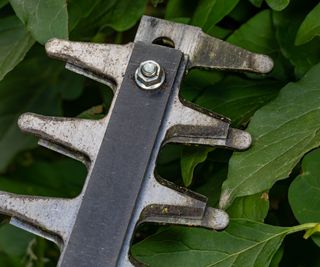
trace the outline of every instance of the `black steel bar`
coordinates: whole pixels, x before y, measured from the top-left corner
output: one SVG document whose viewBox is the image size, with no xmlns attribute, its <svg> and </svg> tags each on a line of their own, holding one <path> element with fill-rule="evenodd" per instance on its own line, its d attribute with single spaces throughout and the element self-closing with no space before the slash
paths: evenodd
<svg viewBox="0 0 320 267">
<path fill-rule="evenodd" d="M 116 266 L 125 239 L 128 226 L 132 217 L 138 196 L 162 121 L 171 91 L 182 57 L 182 53 L 175 49 L 154 45 L 148 45 L 141 43 L 136 43 L 127 68 L 125 76 L 117 97 L 108 126 L 107 130 L 86 189 L 80 209 L 68 243 L 60 260 L 61 267 Z M 148 91 L 138 88 L 133 78 L 134 74 L 140 63 L 146 60 L 154 60 L 162 66 L 166 75 L 166 81 L 158 90 Z"/>
</svg>

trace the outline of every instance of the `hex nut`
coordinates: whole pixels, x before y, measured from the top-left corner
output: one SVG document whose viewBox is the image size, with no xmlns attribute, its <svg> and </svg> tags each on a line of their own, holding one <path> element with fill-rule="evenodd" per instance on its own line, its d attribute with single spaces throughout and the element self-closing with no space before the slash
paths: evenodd
<svg viewBox="0 0 320 267">
<path fill-rule="evenodd" d="M 143 89 L 148 90 L 153 90 L 159 88 L 163 83 L 165 79 L 165 74 L 163 70 L 160 65 L 156 62 L 152 60 L 148 60 L 143 62 L 142 62 L 137 69 L 135 73 L 135 80 L 138 86 Z"/>
</svg>

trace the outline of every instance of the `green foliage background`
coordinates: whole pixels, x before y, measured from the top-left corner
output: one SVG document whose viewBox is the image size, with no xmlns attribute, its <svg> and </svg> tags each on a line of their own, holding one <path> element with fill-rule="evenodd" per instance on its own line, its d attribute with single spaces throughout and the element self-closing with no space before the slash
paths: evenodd
<svg viewBox="0 0 320 267">
<path fill-rule="evenodd" d="M 209 34 L 255 52 L 266 54 L 272 57 L 276 66 L 270 74 L 262 76 L 247 74 L 193 70 L 186 76 L 181 92 L 186 99 L 206 108 L 230 117 L 234 127 L 245 129 L 253 135 L 253 146 L 245 152 L 235 153 L 221 149 L 175 145 L 168 145 L 162 149 L 158 162 L 158 171 L 164 178 L 186 186 L 207 196 L 211 206 L 219 206 L 227 210 L 231 218 L 230 226 L 222 232 L 182 227 L 146 225 L 137 230 L 132 250 L 133 256 L 153 267 L 159 266 L 320 266 L 320 225 L 320 149 L 320 38 L 320 3 L 313 0 L 170 0 L 166 1 L 128 0 L 0 0 L 0 190 L 17 193 L 51 196 L 75 197 L 80 191 L 86 174 L 85 168 L 79 163 L 38 147 L 34 137 L 22 134 L 17 127 L 17 119 L 22 113 L 30 111 L 46 115 L 97 118 L 103 116 L 107 111 L 113 96 L 110 89 L 65 70 L 63 64 L 47 58 L 42 44 L 54 37 L 80 41 L 116 43 L 126 43 L 133 40 L 139 19 L 144 14 L 198 26 Z M 55 266 L 59 255 L 58 249 L 52 243 L 8 225 L 9 218 L 2 216 L 0 230 L 0 267 L 41 266 Z"/>
</svg>

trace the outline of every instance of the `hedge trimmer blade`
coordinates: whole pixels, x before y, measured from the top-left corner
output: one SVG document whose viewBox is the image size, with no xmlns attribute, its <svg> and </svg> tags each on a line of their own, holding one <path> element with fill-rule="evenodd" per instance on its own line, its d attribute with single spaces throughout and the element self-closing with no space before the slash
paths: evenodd
<svg viewBox="0 0 320 267">
<path fill-rule="evenodd" d="M 251 145 L 251 137 L 247 132 L 230 127 L 229 119 L 197 107 L 179 98 L 179 89 L 184 74 L 191 68 L 221 69 L 262 73 L 270 72 L 273 65 L 272 60 L 266 56 L 252 53 L 204 34 L 200 28 L 166 21 L 145 16 L 142 20 L 134 42 L 126 45 L 120 45 L 85 43 L 53 39 L 46 44 L 46 49 L 49 56 L 66 61 L 66 68 L 108 85 L 114 89 L 114 98 L 108 115 L 100 120 L 49 117 L 28 113 L 22 115 L 19 120 L 19 126 L 23 131 L 32 133 L 40 137 L 39 144 L 83 162 L 88 167 L 88 177 L 80 195 L 73 199 L 24 196 L 1 192 L 0 197 L 0 209 L 2 213 L 12 217 L 10 223 L 56 242 L 60 247 L 62 252 L 58 265 L 62 267 L 79 266 L 135 266 L 142 265 L 130 257 L 130 245 L 135 228 L 143 222 L 152 222 L 164 224 L 176 224 L 201 227 L 222 231 L 229 223 L 228 215 L 224 211 L 209 207 L 205 197 L 175 185 L 161 178 L 155 171 L 156 160 L 161 146 L 170 142 L 216 146 L 239 150 L 246 150 Z"/>
</svg>

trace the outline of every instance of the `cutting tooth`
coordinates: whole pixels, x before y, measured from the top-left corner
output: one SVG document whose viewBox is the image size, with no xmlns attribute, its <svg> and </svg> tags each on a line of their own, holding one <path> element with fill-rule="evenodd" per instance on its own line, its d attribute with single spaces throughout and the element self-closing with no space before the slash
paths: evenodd
<svg viewBox="0 0 320 267">
<path fill-rule="evenodd" d="M 77 211 L 80 204 L 80 199 L 75 199 L 49 198 L 43 197 L 25 196 L 8 193 L 0 191 L 0 210 L 2 214 L 12 217 L 10 223 L 26 230 L 32 232 L 56 242 L 60 246 L 66 241 L 70 234 L 74 220 L 75 220 Z"/>
<path fill-rule="evenodd" d="M 180 50 L 189 57 L 189 63 L 188 68 L 199 68 L 216 69 L 240 71 L 246 71 L 258 73 L 267 73 L 271 71 L 273 67 L 273 62 L 271 58 L 265 55 L 254 53 L 223 41 L 208 35 L 202 32 L 201 28 L 197 27 L 154 18 L 152 17 L 144 16 L 141 20 L 135 40 L 135 42 L 140 41 L 147 43 L 152 43 L 156 40 L 161 38 L 170 40 L 174 45 L 175 49 Z"/>
<path fill-rule="evenodd" d="M 78 158 L 77 153 L 81 155 L 86 155 L 92 161 L 95 159 L 102 141 L 108 119 L 108 116 L 101 120 L 92 120 L 68 118 L 49 117 L 30 113 L 26 113 L 21 115 L 18 121 L 19 126 L 22 131 L 32 133 L 38 136 L 42 139 L 51 142 L 49 143 L 42 142 L 44 145 L 49 144 L 49 147 L 54 147 L 55 144 L 58 151 L 64 149 L 74 155 L 74 157 Z"/>
<path fill-rule="evenodd" d="M 66 156 L 67 157 L 77 160 L 81 162 L 86 166 L 88 170 L 91 168 L 92 164 L 92 159 L 91 159 L 86 156 L 79 153 L 80 152 L 72 151 L 71 149 L 64 147 L 63 146 L 49 141 L 44 139 L 39 139 L 38 141 L 38 145 L 39 145 L 46 148 L 61 154 Z"/>
<path fill-rule="evenodd" d="M 250 134 L 249 133 L 238 129 L 232 128 L 230 128 L 228 134 L 228 138 L 227 138 L 225 146 L 232 149 L 239 150 L 245 150 L 249 148 L 252 142 L 252 138 Z"/>
<path fill-rule="evenodd" d="M 206 207 L 204 215 L 200 218 L 195 217 L 197 216 L 192 216 L 192 214 L 195 210 L 191 208 L 180 206 L 162 206 L 155 205 L 147 207 L 142 214 L 142 218 L 141 223 L 150 222 L 162 224 L 171 224 L 189 226 L 206 228 L 212 230 L 223 230 L 228 226 L 229 222 L 229 216 L 225 211 L 218 209 Z"/>
<path fill-rule="evenodd" d="M 216 230 L 220 230 L 225 228 L 229 222 L 228 216 L 224 211 L 208 207 L 207 206 L 207 198 L 189 190 L 175 185 L 158 177 L 157 180 L 152 176 L 148 181 L 148 182 L 144 192 L 148 192 L 144 195 L 143 202 L 143 210 L 140 217 L 140 223 L 145 222 L 150 222 L 170 224 L 179 224 L 183 225 L 203 227 Z"/>
<path fill-rule="evenodd" d="M 66 67 L 71 70 L 108 85 L 114 89 L 121 84 L 133 47 L 132 43 L 125 45 L 103 44 L 99 44 L 80 42 L 75 42 L 57 39 L 51 39 L 46 44 L 46 48 L 47 54 L 51 57 L 62 60 L 67 62 Z"/>
<path fill-rule="evenodd" d="M 177 96 L 167 122 L 167 133 L 165 139 L 165 143 L 172 142 L 216 146 L 220 146 L 238 150 L 245 150 L 251 145 L 251 137 L 249 133 L 236 129 L 231 128 L 229 119 L 192 105 L 189 103 L 182 103 Z"/>
<path fill-rule="evenodd" d="M 214 69 L 221 69 L 239 71 L 245 71 L 259 73 L 269 73 L 273 68 L 273 60 L 268 56 L 251 52 L 242 48 L 236 46 L 210 36 L 200 31 L 197 41 L 198 44 L 190 54 L 190 61 L 189 68 L 197 67 L 201 68 Z"/>
</svg>

